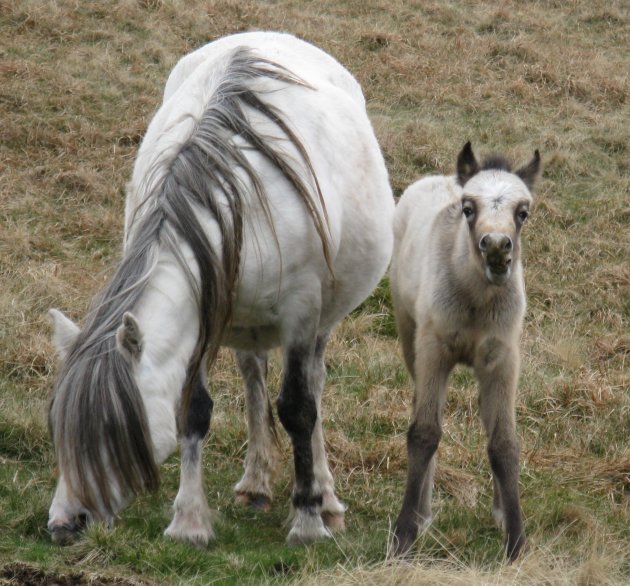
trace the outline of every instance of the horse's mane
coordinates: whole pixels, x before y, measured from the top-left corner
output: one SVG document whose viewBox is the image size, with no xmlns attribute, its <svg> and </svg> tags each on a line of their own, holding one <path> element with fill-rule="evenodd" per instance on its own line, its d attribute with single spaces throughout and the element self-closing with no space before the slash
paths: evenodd
<svg viewBox="0 0 630 586">
<path fill-rule="evenodd" d="M 144 405 L 127 359 L 117 351 L 115 337 L 125 312 L 133 310 L 143 294 L 162 248 L 170 249 L 184 271 L 196 296 L 200 321 L 199 337 L 189 364 L 183 392 L 181 413 L 186 414 L 194 378 L 206 355 L 208 366 L 215 360 L 225 328 L 231 318 L 234 287 L 239 273 L 245 203 L 249 189 L 236 171 L 242 171 L 273 228 L 263 183 L 233 137 L 239 136 L 281 171 L 304 203 L 320 237 L 326 262 L 331 266 L 324 201 L 306 150 L 280 112 L 261 98 L 262 94 L 251 87 L 254 80 L 264 78 L 306 86 L 304 82 L 280 65 L 256 56 L 250 49 L 238 48 L 229 56 L 229 62 L 192 133 L 165 169 L 151 168 L 147 174 L 161 177 L 153 184 L 135 220 L 132 216 L 125 254 L 111 280 L 95 300 L 80 334 L 61 368 L 48 418 L 60 469 L 78 500 L 99 517 L 113 517 L 117 502 L 157 486 L 159 482 Z M 273 123 L 298 151 L 316 189 L 312 191 L 295 168 L 295 162 L 258 131 L 246 113 L 253 109 Z M 216 221 L 222 240 L 222 254 L 219 258 L 195 214 L 195 208 L 205 208 Z M 193 274 L 177 246 L 183 240 L 192 251 L 199 269 L 199 281 Z"/>
</svg>

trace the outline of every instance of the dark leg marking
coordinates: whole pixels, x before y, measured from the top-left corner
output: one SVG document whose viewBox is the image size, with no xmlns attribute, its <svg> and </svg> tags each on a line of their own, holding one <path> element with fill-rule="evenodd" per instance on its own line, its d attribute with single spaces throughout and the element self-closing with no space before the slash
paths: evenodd
<svg viewBox="0 0 630 586">
<path fill-rule="evenodd" d="M 203 440 L 209 429 L 213 403 L 206 390 L 204 374 L 200 372 L 196 376 L 186 419 L 186 427 L 180 440 L 181 454 L 180 486 L 174 504 L 174 516 L 164 534 L 176 540 L 192 543 L 199 546 L 204 546 L 214 537 L 211 515 L 203 486 L 203 474 L 201 460 Z"/>
<path fill-rule="evenodd" d="M 420 520 L 420 496 L 428 476 L 429 466 L 439 444 L 442 434 L 440 426 L 437 422 L 422 425 L 415 421 L 410 427 L 407 434 L 408 462 L 409 466 L 405 494 L 402 507 L 395 525 L 394 555 L 402 555 L 409 551 L 416 539 Z"/>
<path fill-rule="evenodd" d="M 196 436 L 201 439 L 205 437 L 209 429 L 213 407 L 213 402 L 207 391 L 201 374 L 197 374 L 195 385 L 190 402 L 185 433 L 185 436 L 189 438 Z"/>
<path fill-rule="evenodd" d="M 313 494 L 314 475 L 313 464 L 313 456 L 311 439 L 317 416 L 317 408 L 315 399 L 309 387 L 308 365 L 311 358 L 308 351 L 304 348 L 290 348 L 287 352 L 284 378 L 281 391 L 277 403 L 279 419 L 289 435 L 293 444 L 294 456 L 296 489 L 293 497 L 293 503 L 296 508 L 316 513 L 318 508 L 322 503 L 322 495 Z"/>
</svg>

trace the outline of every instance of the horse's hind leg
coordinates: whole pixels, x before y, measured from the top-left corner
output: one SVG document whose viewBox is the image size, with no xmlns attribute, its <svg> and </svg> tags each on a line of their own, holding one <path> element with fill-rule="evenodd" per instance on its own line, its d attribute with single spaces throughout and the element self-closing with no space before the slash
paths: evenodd
<svg viewBox="0 0 630 586">
<path fill-rule="evenodd" d="M 523 526 L 518 487 L 519 467 L 519 452 L 515 427 L 515 399 L 518 374 L 518 358 L 511 350 L 493 345 L 491 340 L 475 367 L 480 386 L 480 413 L 488 438 L 488 454 L 493 474 L 493 482 L 495 491 L 493 503 L 493 515 L 496 521 L 503 526 L 506 536 L 506 553 L 510 560 L 516 559 L 525 544 L 525 535 Z"/>
<path fill-rule="evenodd" d="M 273 416 L 265 382 L 267 371 L 267 354 L 263 353 L 237 351 L 235 355 L 239 369 L 244 379 L 248 430 L 248 442 L 244 475 L 234 488 L 238 502 L 265 510 L 270 507 L 272 497 L 271 485 L 275 460 L 277 455 L 276 450 L 277 439 Z"/>
<path fill-rule="evenodd" d="M 322 492 L 322 499 L 321 516 L 326 526 L 334 530 L 344 530 L 344 514 L 347 507 L 337 499 L 334 490 L 334 480 L 329 468 L 325 448 L 321 411 L 321 400 L 326 378 L 325 350 L 329 337 L 329 331 L 321 334 L 317 337 L 314 354 L 312 372 L 312 387 L 317 409 L 317 418 L 313 432 L 312 441 L 315 480 Z"/>
<path fill-rule="evenodd" d="M 187 423 L 185 432 L 181 439 L 181 464 L 180 485 L 174 504 L 174 516 L 164 534 L 174 539 L 199 545 L 206 545 L 210 539 L 214 539 L 214 532 L 212 528 L 211 512 L 208 506 L 203 484 L 202 469 L 202 445 L 209 428 L 213 403 L 206 389 L 204 378 L 200 373 L 197 377 L 187 416 Z"/>
<path fill-rule="evenodd" d="M 321 519 L 322 494 L 321 489 L 316 481 L 314 469 L 313 432 L 316 425 L 318 410 L 312 382 L 312 366 L 315 349 L 315 334 L 309 341 L 305 334 L 305 323 L 296 321 L 296 326 L 290 333 L 299 331 L 300 339 L 287 341 L 284 351 L 284 376 L 281 390 L 277 404 L 279 418 L 291 438 L 293 448 L 295 472 L 295 484 L 292 499 L 293 508 L 295 512 L 287 540 L 291 544 L 307 543 L 331 535 Z"/>
</svg>

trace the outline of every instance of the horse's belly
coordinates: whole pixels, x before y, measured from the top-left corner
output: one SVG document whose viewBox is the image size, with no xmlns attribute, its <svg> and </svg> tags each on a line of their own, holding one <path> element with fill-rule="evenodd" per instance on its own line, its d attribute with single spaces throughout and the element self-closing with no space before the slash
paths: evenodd
<svg viewBox="0 0 630 586">
<path fill-rule="evenodd" d="M 279 326 L 269 325 L 246 327 L 232 326 L 224 333 L 224 345 L 239 350 L 244 350 L 260 352 L 265 351 L 280 345 L 281 341 L 281 334 Z"/>
</svg>

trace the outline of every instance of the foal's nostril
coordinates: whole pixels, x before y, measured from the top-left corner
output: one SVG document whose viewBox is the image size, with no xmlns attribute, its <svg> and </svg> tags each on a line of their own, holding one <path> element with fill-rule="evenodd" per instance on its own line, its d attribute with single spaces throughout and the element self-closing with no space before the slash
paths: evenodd
<svg viewBox="0 0 630 586">
<path fill-rule="evenodd" d="M 480 240 L 479 245 L 480 250 L 484 253 L 487 249 L 488 243 L 488 235 L 484 235 Z"/>
<path fill-rule="evenodd" d="M 504 240 L 502 246 L 503 251 L 505 252 L 509 252 L 513 249 L 513 244 L 511 238 L 507 236 L 504 236 Z"/>
</svg>

